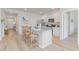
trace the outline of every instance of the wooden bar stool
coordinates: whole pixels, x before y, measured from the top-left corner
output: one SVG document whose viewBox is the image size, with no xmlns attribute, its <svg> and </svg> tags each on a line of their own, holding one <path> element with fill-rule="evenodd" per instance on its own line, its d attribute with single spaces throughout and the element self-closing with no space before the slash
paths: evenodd
<svg viewBox="0 0 79 59">
<path fill-rule="evenodd" d="M 32 28 L 27 26 L 25 27 L 24 28 L 24 33 L 23 31 L 24 40 L 27 44 L 29 47 L 34 47 L 35 43 L 36 43 L 36 39 L 34 34 L 31 29 Z"/>
</svg>

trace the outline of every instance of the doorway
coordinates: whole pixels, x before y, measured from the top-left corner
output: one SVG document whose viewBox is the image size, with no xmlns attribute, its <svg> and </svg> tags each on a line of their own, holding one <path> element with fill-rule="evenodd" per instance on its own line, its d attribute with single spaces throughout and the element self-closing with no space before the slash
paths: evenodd
<svg viewBox="0 0 79 59">
<path fill-rule="evenodd" d="M 77 46 L 78 36 L 78 10 L 71 10 L 69 11 L 65 11 L 63 14 L 63 22 L 62 20 L 63 26 L 62 24 L 63 28 L 62 32 L 63 30 L 63 37 L 62 35 L 63 39 L 63 42 L 67 44 L 74 44 L 72 45 Z"/>
<path fill-rule="evenodd" d="M 68 19 L 67 17 L 68 21 L 68 36 L 75 34 L 78 34 L 78 11 L 76 10 L 68 12 L 67 11 L 67 15 Z"/>
<path fill-rule="evenodd" d="M 5 16 L 4 29 L 4 34 L 7 35 L 13 32 L 13 33 L 16 32 L 17 26 L 17 15 L 14 13 L 5 12 Z M 11 32 L 10 33 L 10 31 L 11 31 Z"/>
</svg>

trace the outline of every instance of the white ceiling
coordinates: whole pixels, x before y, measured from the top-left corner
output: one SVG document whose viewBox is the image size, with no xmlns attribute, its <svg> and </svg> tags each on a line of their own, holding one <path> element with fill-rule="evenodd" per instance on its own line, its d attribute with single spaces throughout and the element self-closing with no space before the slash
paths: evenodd
<svg viewBox="0 0 79 59">
<path fill-rule="evenodd" d="M 43 14 L 54 11 L 54 10 L 58 10 L 60 8 L 11 8 L 9 9 L 13 9 L 26 12 L 26 11 L 29 12 L 39 14 Z"/>
<path fill-rule="evenodd" d="M 27 11 L 30 12 L 31 12 L 39 14 L 44 14 L 50 12 L 54 11 L 53 10 L 52 8 L 28 8 Z"/>
</svg>

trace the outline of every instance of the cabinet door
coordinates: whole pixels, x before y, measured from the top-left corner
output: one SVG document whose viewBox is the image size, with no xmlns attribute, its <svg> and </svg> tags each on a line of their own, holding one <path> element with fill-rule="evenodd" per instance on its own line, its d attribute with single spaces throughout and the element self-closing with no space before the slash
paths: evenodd
<svg viewBox="0 0 79 59">
<path fill-rule="evenodd" d="M 60 34 L 60 29 L 56 27 L 54 27 L 53 30 L 53 35 L 55 36 L 59 36 Z"/>
</svg>

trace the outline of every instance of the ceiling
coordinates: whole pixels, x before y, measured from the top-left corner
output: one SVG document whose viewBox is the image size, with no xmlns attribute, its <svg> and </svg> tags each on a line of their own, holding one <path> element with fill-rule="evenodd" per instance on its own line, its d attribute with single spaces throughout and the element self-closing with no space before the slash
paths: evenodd
<svg viewBox="0 0 79 59">
<path fill-rule="evenodd" d="M 30 12 L 31 12 L 39 14 L 44 14 L 50 12 L 54 11 L 53 10 L 52 8 L 28 8 L 27 11 Z"/>
<path fill-rule="evenodd" d="M 54 10 L 58 10 L 60 8 L 9 8 L 12 9 L 22 11 L 27 12 L 25 11 L 38 14 L 43 14 L 54 11 Z"/>
</svg>

